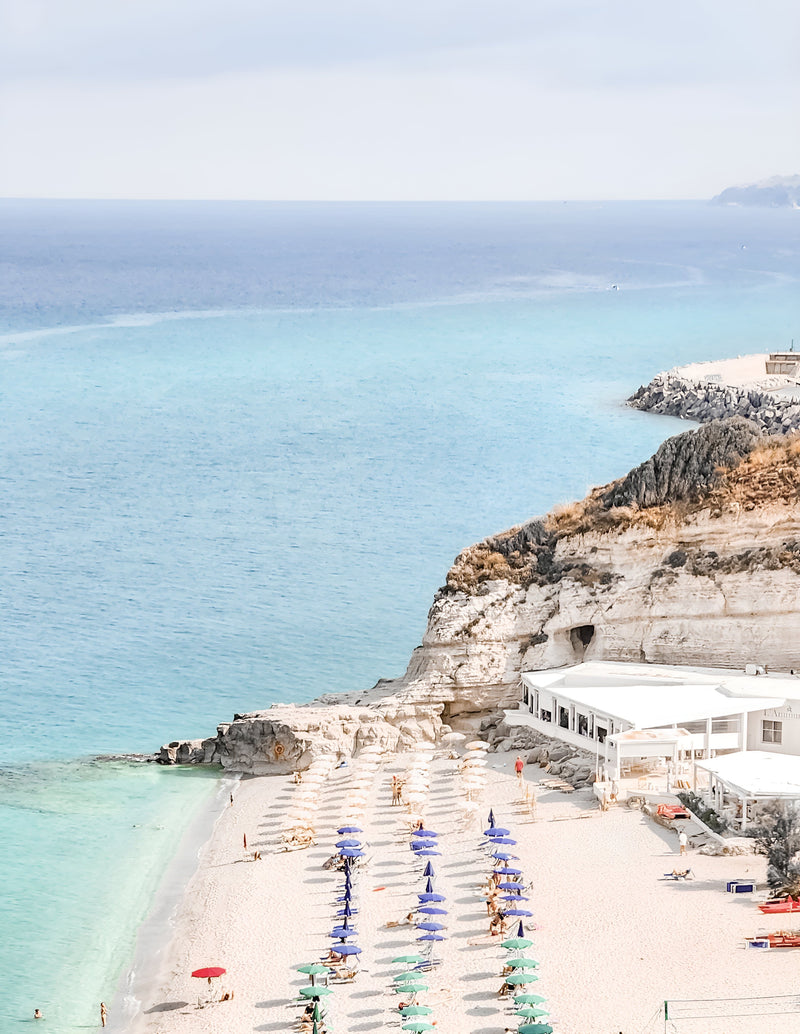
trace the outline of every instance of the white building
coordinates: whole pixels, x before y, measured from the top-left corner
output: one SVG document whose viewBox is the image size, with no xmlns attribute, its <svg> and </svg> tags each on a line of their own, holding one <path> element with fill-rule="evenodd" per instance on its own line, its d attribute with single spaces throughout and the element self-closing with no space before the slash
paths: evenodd
<svg viewBox="0 0 800 1034">
<path fill-rule="evenodd" d="M 774 753 L 800 754 L 800 688 L 800 680 L 793 676 L 754 675 L 722 670 L 614 662 L 589 662 L 564 668 L 527 672 L 522 675 L 522 698 L 517 710 L 506 711 L 507 724 L 522 724 L 571 745 L 593 753 L 608 766 L 624 772 L 626 764 L 637 759 L 710 758 L 721 752 L 766 749 Z"/>
</svg>

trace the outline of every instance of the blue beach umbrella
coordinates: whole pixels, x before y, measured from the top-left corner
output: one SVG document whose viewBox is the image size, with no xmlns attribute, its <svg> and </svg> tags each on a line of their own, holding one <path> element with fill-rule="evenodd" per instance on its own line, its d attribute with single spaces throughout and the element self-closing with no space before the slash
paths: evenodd
<svg viewBox="0 0 800 1034">
<path fill-rule="evenodd" d="M 419 829 L 417 830 L 413 830 L 411 834 L 412 836 L 421 837 L 438 837 L 440 833 L 429 830 L 423 829 Z"/>
<path fill-rule="evenodd" d="M 417 941 L 434 942 L 439 942 L 445 940 L 444 936 L 438 933 L 427 933 L 422 936 L 417 938 Z"/>
<path fill-rule="evenodd" d="M 339 855 L 347 859 L 352 858 L 363 857 L 365 853 L 364 851 L 356 848 L 344 848 L 339 851 Z"/>
<path fill-rule="evenodd" d="M 433 850 L 416 850 L 415 853 L 415 857 L 441 857 L 441 852 Z"/>
<path fill-rule="evenodd" d="M 512 846 L 516 846 L 517 842 L 516 840 L 506 836 L 498 836 L 493 838 L 492 842 L 495 844 L 507 845 Z"/>
<path fill-rule="evenodd" d="M 337 830 L 337 834 L 341 835 L 355 833 L 360 833 L 364 831 L 361 828 L 353 826 L 343 826 Z"/>
<path fill-rule="evenodd" d="M 437 932 L 443 930 L 445 926 L 441 923 L 427 921 L 416 924 L 417 929 L 429 932 Z"/>
<path fill-rule="evenodd" d="M 344 839 L 337 842 L 335 846 L 338 848 L 361 848 L 361 841 L 354 839 Z"/>
<path fill-rule="evenodd" d="M 440 894 L 429 892 L 417 894 L 419 900 L 425 903 L 434 902 L 442 902 L 445 900 L 445 896 Z"/>
<path fill-rule="evenodd" d="M 446 915 L 448 914 L 447 910 L 433 906 L 429 906 L 419 906 L 416 910 L 417 912 L 428 915 Z"/>
<path fill-rule="evenodd" d="M 433 887 L 431 878 L 429 877 L 426 882 L 425 892 L 431 892 L 433 891 Z"/>
<path fill-rule="evenodd" d="M 488 817 L 488 825 L 491 829 L 495 824 L 495 820 L 494 816 L 493 811 L 490 807 L 490 811 Z"/>
<path fill-rule="evenodd" d="M 506 881 L 498 884 L 498 887 L 503 890 L 520 890 L 524 889 L 524 884 L 510 881 Z"/>
<path fill-rule="evenodd" d="M 517 933 L 517 937 L 521 938 L 525 936 L 525 932 L 522 920 L 520 920 L 518 927 Z"/>
<path fill-rule="evenodd" d="M 517 868 L 505 866 L 503 867 L 496 867 L 493 871 L 498 874 L 503 875 L 522 875 L 522 870 Z"/>
<path fill-rule="evenodd" d="M 493 857 L 497 860 L 507 861 L 508 860 L 516 859 L 519 857 L 515 855 L 507 852 L 499 851 L 495 849 L 492 849 L 491 853 Z"/>
<path fill-rule="evenodd" d="M 484 835 L 489 837 L 510 836 L 510 830 L 500 827 L 491 826 L 484 831 Z"/>
<path fill-rule="evenodd" d="M 341 944 L 333 948 L 334 951 L 341 955 L 352 955 L 361 953 L 362 949 L 356 945 L 352 944 Z"/>
<path fill-rule="evenodd" d="M 436 844 L 427 840 L 420 841 L 411 841 L 410 848 L 413 851 L 425 850 L 434 848 Z"/>
<path fill-rule="evenodd" d="M 431 877 L 435 876 L 435 872 L 431 863 L 427 862 L 423 875 L 427 877 Z"/>
<path fill-rule="evenodd" d="M 503 911 L 504 916 L 525 917 L 532 917 L 533 913 L 527 910 L 514 908 L 515 909 L 508 909 Z"/>
<path fill-rule="evenodd" d="M 530 897 L 520 894 L 506 894 L 501 896 L 501 900 L 511 902 L 519 902 L 528 901 Z"/>
<path fill-rule="evenodd" d="M 343 926 L 333 927 L 330 937 L 340 939 L 357 936 L 357 930 L 353 928 Z"/>
</svg>

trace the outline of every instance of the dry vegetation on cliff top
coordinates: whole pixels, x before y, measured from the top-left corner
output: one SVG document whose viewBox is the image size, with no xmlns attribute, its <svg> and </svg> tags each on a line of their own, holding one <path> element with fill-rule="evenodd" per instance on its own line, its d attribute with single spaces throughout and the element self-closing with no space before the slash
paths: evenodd
<svg viewBox="0 0 800 1034">
<path fill-rule="evenodd" d="M 457 557 L 447 577 L 445 592 L 462 591 L 473 594 L 487 581 L 501 580 L 520 585 L 557 583 L 566 577 L 591 585 L 611 584 L 615 575 L 581 559 L 557 560 L 556 545 L 565 538 L 588 533 L 611 533 L 638 526 L 659 528 L 683 522 L 689 515 L 707 511 L 714 516 L 779 504 L 795 506 L 800 498 L 800 437 L 763 437 L 749 421 L 735 418 L 711 423 L 668 439 L 651 458 L 615 482 L 592 490 L 585 499 L 555 509 L 542 519 L 535 519 L 467 548 Z"/>
</svg>

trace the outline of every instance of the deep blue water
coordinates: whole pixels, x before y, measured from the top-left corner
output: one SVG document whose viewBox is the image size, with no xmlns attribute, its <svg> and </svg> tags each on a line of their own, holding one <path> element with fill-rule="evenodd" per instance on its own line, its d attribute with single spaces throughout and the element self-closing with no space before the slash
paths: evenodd
<svg viewBox="0 0 800 1034">
<path fill-rule="evenodd" d="M 0 202 L 0 604 L 0 717 L 6 729 L 0 810 L 0 869 L 4 882 L 0 960 L 11 991 L 0 1000 L 0 1030 L 15 1032 L 37 1004 L 50 1016 L 51 1031 L 94 1022 L 99 997 L 109 998 L 160 870 L 193 806 L 210 794 L 214 781 L 174 772 L 82 762 L 98 752 L 153 750 L 170 738 L 208 734 L 235 712 L 367 685 L 400 672 L 422 633 L 433 594 L 459 549 L 627 471 L 684 424 L 627 410 L 621 401 L 657 371 L 683 362 L 783 347 L 800 335 L 800 213 L 687 204 L 312 204 L 45 202 Z M 132 851 L 156 860 L 137 882 L 129 873 Z M 66 943 L 87 949 L 65 962 Z"/>
</svg>

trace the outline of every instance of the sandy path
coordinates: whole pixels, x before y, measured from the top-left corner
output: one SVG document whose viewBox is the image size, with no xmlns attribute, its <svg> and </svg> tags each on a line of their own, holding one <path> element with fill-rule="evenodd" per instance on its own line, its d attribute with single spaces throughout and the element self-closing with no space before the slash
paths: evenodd
<svg viewBox="0 0 800 1034">
<path fill-rule="evenodd" d="M 763 860 L 755 857 L 715 858 L 692 854 L 689 861 L 698 878 L 687 884 L 659 881 L 677 862 L 676 838 L 640 814 L 622 808 L 601 814 L 583 793 L 567 797 L 541 789 L 536 821 L 521 813 L 510 755 L 492 755 L 480 823 L 492 804 L 497 819 L 517 834 L 519 865 L 533 886 L 529 907 L 538 926 L 528 953 L 541 962 L 540 979 L 529 989 L 547 997 L 557 1034 L 627 1034 L 664 1029 L 657 1015 L 663 999 L 792 994 L 800 953 L 744 950 L 743 937 L 783 924 L 762 919 L 751 896 L 725 894 L 724 880 L 746 875 L 763 879 Z M 328 947 L 338 875 L 320 867 L 331 852 L 344 814 L 349 772 L 335 771 L 319 795 L 318 845 L 302 852 L 276 853 L 275 838 L 296 789 L 286 777 L 243 780 L 232 806 L 221 816 L 182 904 L 162 981 L 146 995 L 141 1016 L 126 1029 L 131 1034 L 236 1034 L 290 1030 L 297 1010 L 290 1004 L 305 981 L 292 967 L 318 959 Z M 445 895 L 447 939 L 437 951 L 443 963 L 425 980 L 431 988 L 418 999 L 434 1007 L 438 1032 L 497 1034 L 516 1026 L 508 1004 L 497 997 L 505 951 L 495 942 L 472 943 L 487 932 L 487 914 L 477 889 L 488 866 L 478 828 L 463 830 L 454 762 L 437 759 L 425 813 L 426 825 L 440 832 L 442 858 L 434 858 L 437 891 Z M 391 958 L 418 950 L 413 927 L 385 927 L 412 909 L 423 880 L 400 821 L 401 810 L 389 806 L 391 773 L 403 771 L 403 763 L 382 766 L 362 825 L 371 858 L 359 881 L 358 943 L 363 949 L 357 982 L 335 985 L 327 1013 L 332 1034 L 373 1031 L 388 1024 L 399 1030 L 390 980 L 400 969 Z M 670 1029 L 698 1034 L 734 1034 L 759 1028 L 779 1034 L 798 1029 L 798 1016 L 772 1016 L 762 1020 L 686 1021 Z M 229 972 L 218 990 L 234 990 L 234 1000 L 197 1008 L 206 986 L 188 975 L 195 967 L 213 964 L 225 966 Z M 261 862 L 243 860 L 242 835 L 263 853 Z"/>
</svg>

